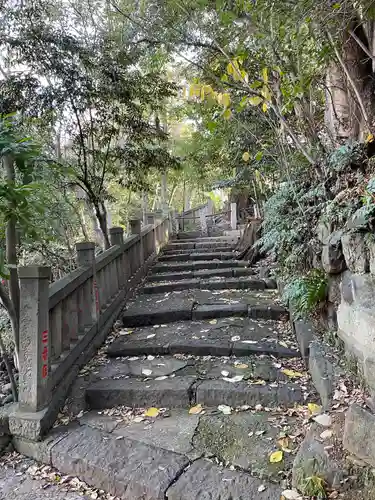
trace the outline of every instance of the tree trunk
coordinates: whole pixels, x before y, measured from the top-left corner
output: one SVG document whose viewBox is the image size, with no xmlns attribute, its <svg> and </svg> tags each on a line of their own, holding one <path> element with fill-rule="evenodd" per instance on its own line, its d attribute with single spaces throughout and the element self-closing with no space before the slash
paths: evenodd
<svg viewBox="0 0 375 500">
<path fill-rule="evenodd" d="M 99 204 L 101 205 L 95 204 L 95 209 L 97 220 L 98 220 L 103 239 L 104 244 L 104 248 L 107 249 L 111 246 L 108 234 L 107 217 L 106 209 L 103 203 Z"/>
<path fill-rule="evenodd" d="M 10 299 L 14 310 L 15 319 L 12 323 L 16 357 L 18 367 L 19 339 L 19 328 L 20 306 L 20 293 L 18 277 L 17 262 L 17 243 L 16 220 L 15 216 L 11 215 L 7 223 L 6 230 L 6 259 L 9 267 L 10 277 L 8 281 Z M 3 158 L 7 182 L 11 184 L 15 184 L 15 171 L 13 158 L 8 155 Z M 10 210 L 15 212 L 16 207 L 14 202 L 10 202 Z"/>
</svg>

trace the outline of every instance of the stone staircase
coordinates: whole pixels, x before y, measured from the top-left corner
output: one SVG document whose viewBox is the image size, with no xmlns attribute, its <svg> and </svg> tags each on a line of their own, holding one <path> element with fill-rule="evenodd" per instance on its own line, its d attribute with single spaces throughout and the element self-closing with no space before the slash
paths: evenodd
<svg viewBox="0 0 375 500">
<path fill-rule="evenodd" d="M 99 356 L 92 374 L 82 376 L 78 384 L 87 404 L 74 423 L 56 428 L 46 441 L 36 446 L 19 441 L 18 450 L 52 465 L 65 474 L 74 475 L 93 486 L 125 500 L 206 500 L 279 500 L 293 461 L 293 449 L 285 452 L 282 461 L 270 463 L 270 455 L 281 447 L 277 440 L 292 433 L 298 424 L 292 408 L 311 399 L 308 381 L 299 384 L 290 374 L 304 367 L 289 327 L 287 310 L 278 303 L 276 285 L 273 280 L 260 278 L 256 269 L 247 268 L 246 262 L 236 260 L 234 249 L 236 241 L 228 237 L 188 239 L 171 242 L 153 267 L 138 296 L 128 305 L 121 318 L 122 325 L 107 345 L 104 355 Z"/>
</svg>

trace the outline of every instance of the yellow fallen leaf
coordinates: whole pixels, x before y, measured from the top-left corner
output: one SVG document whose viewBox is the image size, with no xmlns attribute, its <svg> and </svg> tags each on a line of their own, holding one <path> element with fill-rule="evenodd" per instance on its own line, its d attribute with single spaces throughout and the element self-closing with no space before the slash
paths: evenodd
<svg viewBox="0 0 375 500">
<path fill-rule="evenodd" d="M 158 408 L 152 407 L 145 412 L 144 416 L 149 417 L 157 417 L 159 414 L 160 410 Z"/>
<path fill-rule="evenodd" d="M 212 319 L 214 320 L 210 320 L 209 323 L 212 324 L 217 324 L 217 319 Z"/>
<path fill-rule="evenodd" d="M 250 157 L 250 156 L 249 152 L 245 151 L 247 152 L 244 152 L 242 156 L 243 160 L 243 161 L 248 162 Z"/>
<path fill-rule="evenodd" d="M 189 413 L 189 414 L 194 415 L 201 413 L 203 409 L 201 404 L 197 404 L 197 405 L 190 408 Z"/>
<path fill-rule="evenodd" d="M 370 133 L 369 135 L 368 133 L 368 135 L 365 142 L 368 143 L 373 142 L 374 140 L 374 135 Z"/>
<path fill-rule="evenodd" d="M 251 382 L 251 385 L 260 385 L 264 386 L 266 385 L 266 381 L 262 380 L 263 379 L 259 379 L 253 382 Z"/>
<path fill-rule="evenodd" d="M 280 371 L 289 377 L 292 378 L 297 378 L 305 376 L 302 373 L 288 369 L 284 368 Z"/>
<path fill-rule="evenodd" d="M 289 442 L 289 441 L 288 437 L 283 437 L 285 438 L 281 438 L 278 442 L 279 445 L 282 449 L 287 448 L 288 448 Z"/>
<path fill-rule="evenodd" d="M 279 450 L 277 451 L 276 451 L 271 454 L 269 459 L 270 463 L 277 463 L 282 461 L 283 459 L 283 451 Z"/>
<path fill-rule="evenodd" d="M 248 365 L 244 363 L 236 365 L 236 368 L 243 369 L 249 368 L 248 367 Z"/>
<path fill-rule="evenodd" d="M 308 409 L 311 414 L 315 414 L 320 412 L 322 407 L 314 403 L 308 403 Z"/>
</svg>

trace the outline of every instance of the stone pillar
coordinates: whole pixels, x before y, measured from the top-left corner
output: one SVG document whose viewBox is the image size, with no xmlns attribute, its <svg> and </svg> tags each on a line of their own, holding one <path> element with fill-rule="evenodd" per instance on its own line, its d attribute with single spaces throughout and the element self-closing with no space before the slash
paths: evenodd
<svg viewBox="0 0 375 500">
<path fill-rule="evenodd" d="M 51 398 L 51 388 L 49 384 L 50 370 L 50 343 L 49 320 L 49 282 L 51 271 L 50 267 L 34 266 L 19 268 L 20 290 L 20 344 L 19 361 L 20 365 L 19 378 L 19 396 L 20 410 L 36 412 L 46 408 Z"/>
<path fill-rule="evenodd" d="M 155 218 L 161 220 L 163 217 L 163 210 L 159 209 L 158 209 L 154 211 L 155 215 Z"/>
<path fill-rule="evenodd" d="M 155 215 L 152 213 L 148 213 L 147 216 L 147 224 L 149 224 L 154 225 L 155 223 Z"/>
<path fill-rule="evenodd" d="M 148 201 L 148 197 L 146 192 L 143 192 L 142 195 L 142 214 L 143 224 L 146 225 L 148 224 L 147 219 L 147 213 Z"/>
<path fill-rule="evenodd" d="M 130 230 L 132 235 L 136 235 L 136 234 L 140 235 L 141 233 L 141 220 L 137 219 L 133 219 L 129 221 L 130 225 Z"/>
<path fill-rule="evenodd" d="M 232 203 L 230 204 L 231 210 L 230 214 L 231 228 L 232 230 L 236 230 L 237 228 L 237 205 L 236 203 Z"/>
<path fill-rule="evenodd" d="M 113 227 L 109 229 L 110 240 L 111 246 L 116 246 L 114 245 L 122 246 L 124 241 L 124 240 L 123 236 L 124 232 L 122 227 Z"/>
<path fill-rule="evenodd" d="M 126 279 L 125 262 L 125 255 L 123 251 L 122 251 L 121 255 L 116 259 L 115 263 L 115 267 L 117 275 L 117 283 L 119 289 L 123 287 L 125 283 Z M 117 245 L 122 247 L 124 242 L 124 232 L 122 227 L 114 227 L 109 230 L 111 246 Z"/>
<path fill-rule="evenodd" d="M 131 234 L 134 235 L 138 235 L 140 236 L 139 249 L 139 254 L 136 256 L 138 265 L 138 269 L 142 266 L 143 266 L 144 261 L 143 244 L 141 232 L 141 220 L 137 219 L 131 219 L 130 222 Z"/>
<path fill-rule="evenodd" d="M 99 293 L 95 265 L 95 244 L 92 242 L 82 242 L 76 244 L 77 260 L 77 265 L 84 267 L 92 267 L 93 271 L 92 277 L 83 288 L 83 292 L 81 296 L 79 308 L 84 316 L 84 321 L 85 326 L 89 326 L 98 320 L 100 313 L 100 308 Z"/>
</svg>

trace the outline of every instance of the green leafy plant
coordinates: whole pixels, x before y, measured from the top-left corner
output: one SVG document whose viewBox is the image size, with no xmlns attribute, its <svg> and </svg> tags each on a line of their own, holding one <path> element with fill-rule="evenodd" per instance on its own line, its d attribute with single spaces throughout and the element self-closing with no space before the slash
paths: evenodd
<svg viewBox="0 0 375 500">
<path fill-rule="evenodd" d="M 326 297 L 328 288 L 328 283 L 326 274 L 321 269 L 312 269 L 306 276 L 297 278 L 287 285 L 284 292 L 284 299 L 291 303 L 297 316 L 303 317 L 309 314 L 316 308 L 318 304 L 324 301 Z"/>
<path fill-rule="evenodd" d="M 306 477 L 303 487 L 303 494 L 318 499 L 323 499 L 327 498 L 324 479 L 320 477 L 316 476 Z"/>
</svg>

